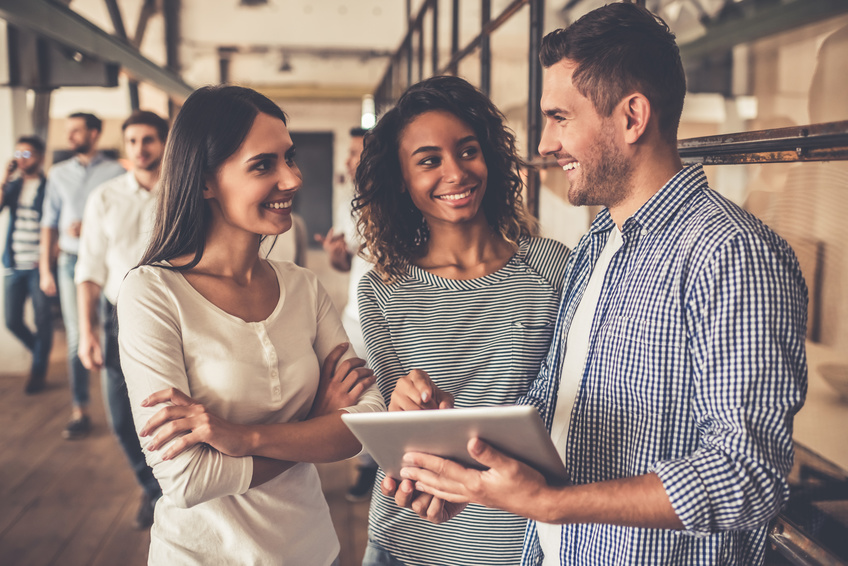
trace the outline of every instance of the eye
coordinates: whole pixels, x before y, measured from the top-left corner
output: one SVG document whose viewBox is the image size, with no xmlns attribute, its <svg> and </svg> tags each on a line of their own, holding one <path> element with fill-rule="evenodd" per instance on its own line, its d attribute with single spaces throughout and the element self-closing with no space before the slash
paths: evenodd
<svg viewBox="0 0 848 566">
<path fill-rule="evenodd" d="M 296 152 L 293 147 L 289 152 L 286 153 L 285 157 L 286 163 L 290 166 L 295 165 L 296 163 Z"/>
<path fill-rule="evenodd" d="M 480 150 L 477 146 L 469 146 L 461 151 L 461 158 L 471 159 L 475 158 L 479 154 Z"/>
<path fill-rule="evenodd" d="M 428 156 L 417 163 L 421 166 L 428 167 L 435 167 L 441 164 L 441 158 L 437 156 Z"/>
<path fill-rule="evenodd" d="M 256 171 L 262 173 L 266 172 L 272 169 L 273 165 L 271 159 L 261 159 L 254 162 L 252 168 L 251 166 L 251 171 Z"/>
</svg>

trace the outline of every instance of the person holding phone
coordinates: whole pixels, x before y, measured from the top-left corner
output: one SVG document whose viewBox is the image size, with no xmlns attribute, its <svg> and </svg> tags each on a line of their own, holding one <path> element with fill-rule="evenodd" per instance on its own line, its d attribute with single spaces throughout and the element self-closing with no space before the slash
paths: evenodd
<svg viewBox="0 0 848 566">
<path fill-rule="evenodd" d="M 6 326 L 24 345 L 32 353 L 32 365 L 24 390 L 26 394 L 34 394 L 44 390 L 53 335 L 51 305 L 49 299 L 40 288 L 39 260 L 40 224 L 45 193 L 46 181 L 43 171 L 44 143 L 36 136 L 23 136 L 17 140 L 13 157 L 6 166 L 2 186 L 0 211 L 9 206 L 10 216 L 2 261 L 5 272 L 4 283 L 4 309 Z M 24 309 L 27 298 L 32 301 L 35 323 L 35 331 L 29 328 L 24 319 Z"/>
</svg>

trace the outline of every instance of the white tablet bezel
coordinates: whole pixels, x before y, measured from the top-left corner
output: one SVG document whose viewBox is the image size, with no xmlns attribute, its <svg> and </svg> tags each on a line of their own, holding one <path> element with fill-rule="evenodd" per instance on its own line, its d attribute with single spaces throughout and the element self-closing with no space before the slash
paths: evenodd
<svg viewBox="0 0 848 566">
<path fill-rule="evenodd" d="M 527 464 L 542 473 L 550 484 L 564 484 L 567 480 L 566 470 L 535 408 L 531 406 L 497 406 L 478 408 L 342 414 L 343 421 L 388 475 L 398 478 L 403 454 L 412 451 L 433 454 L 459 462 L 468 467 L 485 469 L 467 453 L 467 442 L 474 437 L 479 437 L 506 454 Z"/>
</svg>

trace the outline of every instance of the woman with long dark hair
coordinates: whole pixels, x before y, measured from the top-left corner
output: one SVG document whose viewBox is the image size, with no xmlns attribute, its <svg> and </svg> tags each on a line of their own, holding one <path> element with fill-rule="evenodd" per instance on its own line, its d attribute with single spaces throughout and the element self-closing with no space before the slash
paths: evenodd
<svg viewBox="0 0 848 566">
<path fill-rule="evenodd" d="M 489 99 L 463 79 L 445 76 L 431 78 L 411 87 L 367 136 L 357 176 L 355 207 L 359 215 L 359 227 L 376 267 L 359 284 L 359 305 L 369 364 L 391 410 L 512 404 L 527 391 L 538 371 L 552 333 L 568 249 L 558 242 L 533 236 L 535 224 L 525 211 L 521 195 L 523 186 L 513 133 L 504 125 L 504 117 Z M 448 523 L 433 526 L 416 515 L 438 516 L 445 511 L 443 502 L 418 493 L 412 510 L 401 508 L 379 489 L 383 480 L 388 492 L 398 486 L 380 470 L 369 515 L 369 544 L 363 564 L 367 566 L 403 564 L 409 566 L 518 564 L 527 520 L 507 513 L 472 505 Z M 418 392 L 424 388 L 434 395 L 423 401 Z"/>
<path fill-rule="evenodd" d="M 164 493 L 156 507 L 149 558 L 150 564 L 333 564 L 340 549 L 313 463 L 340 460 L 354 455 L 361 447 L 340 420 L 341 411 L 374 411 L 386 408 L 363 361 L 346 354 L 346 338 L 337 312 L 313 274 L 288 262 L 268 262 L 258 254 L 261 238 L 291 229 L 291 200 L 303 184 L 283 111 L 269 99 L 249 89 L 231 86 L 201 88 L 187 99 L 175 121 L 165 153 L 156 221 L 151 243 L 140 264 L 125 278 L 118 300 L 119 338 L 121 358 L 142 446 Z"/>
</svg>

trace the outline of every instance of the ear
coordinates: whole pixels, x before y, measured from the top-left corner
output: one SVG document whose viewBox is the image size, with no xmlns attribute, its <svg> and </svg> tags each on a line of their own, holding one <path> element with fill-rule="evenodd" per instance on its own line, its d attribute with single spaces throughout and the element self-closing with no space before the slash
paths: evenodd
<svg viewBox="0 0 848 566">
<path fill-rule="evenodd" d="M 207 177 L 205 180 L 204 187 L 202 193 L 204 199 L 210 199 L 214 198 L 215 180 L 213 177 Z"/>
<path fill-rule="evenodd" d="M 633 144 L 640 140 L 647 129 L 652 116 L 652 109 L 649 101 L 643 94 L 636 92 L 625 97 L 621 104 L 621 108 L 626 121 L 626 125 L 624 133 L 624 139 L 626 143 Z"/>
</svg>

